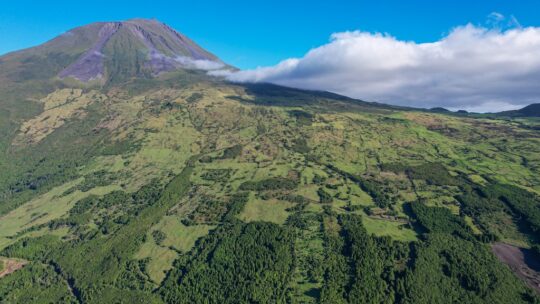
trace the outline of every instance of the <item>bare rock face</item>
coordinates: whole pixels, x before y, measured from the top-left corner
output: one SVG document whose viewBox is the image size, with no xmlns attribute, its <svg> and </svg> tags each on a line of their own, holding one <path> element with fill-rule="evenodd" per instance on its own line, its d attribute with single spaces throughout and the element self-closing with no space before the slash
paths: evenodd
<svg viewBox="0 0 540 304">
<path fill-rule="evenodd" d="M 117 77 L 134 77 L 143 74 L 157 75 L 163 72 L 173 71 L 179 69 L 202 69 L 207 70 L 220 68 L 226 66 L 217 57 L 203 49 L 185 36 L 166 25 L 155 20 L 135 19 L 122 22 L 113 22 L 103 23 L 99 30 L 97 37 L 89 48 L 74 62 L 68 66 L 57 75 L 61 78 L 74 78 L 84 82 L 99 79 L 113 75 Z"/>
</svg>

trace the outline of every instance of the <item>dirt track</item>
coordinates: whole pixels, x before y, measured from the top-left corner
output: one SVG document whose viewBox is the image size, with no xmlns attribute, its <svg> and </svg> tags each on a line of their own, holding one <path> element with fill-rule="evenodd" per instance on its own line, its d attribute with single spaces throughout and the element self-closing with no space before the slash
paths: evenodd
<svg viewBox="0 0 540 304">
<path fill-rule="evenodd" d="M 0 273 L 0 278 L 1 278 L 14 272 L 20 269 L 29 262 L 23 260 L 7 259 L 1 258 L 0 261 L 4 263 L 4 267 L 3 269 Z"/>
<path fill-rule="evenodd" d="M 508 265 L 515 274 L 526 282 L 529 286 L 539 292 L 540 292 L 540 260 L 536 259 L 530 250 L 521 248 L 507 244 L 501 243 L 496 243 L 491 246 L 494 253 L 500 261 Z"/>
</svg>

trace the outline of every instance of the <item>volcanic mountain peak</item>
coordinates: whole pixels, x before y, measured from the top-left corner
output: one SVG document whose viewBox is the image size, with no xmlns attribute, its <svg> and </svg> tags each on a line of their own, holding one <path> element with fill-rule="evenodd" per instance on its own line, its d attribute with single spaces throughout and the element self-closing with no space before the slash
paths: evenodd
<svg viewBox="0 0 540 304">
<path fill-rule="evenodd" d="M 150 73 L 154 75 L 164 72 L 175 70 L 180 68 L 215 69 L 225 66 L 217 57 L 198 46 L 193 41 L 164 24 L 155 20 L 139 19 L 133 19 L 122 22 L 107 22 L 102 24 L 92 45 L 73 63 L 59 73 L 60 78 L 72 77 L 84 81 L 100 78 L 120 63 L 125 67 L 128 66 L 128 75 L 118 75 L 121 76 L 135 76 L 142 73 Z M 109 73 L 110 77 L 116 73 Z"/>
<path fill-rule="evenodd" d="M 99 22 L 75 28 L 40 46 L 3 56 L 3 62 L 14 56 L 18 62 L 38 57 L 40 61 L 47 61 L 55 74 L 50 77 L 73 78 L 85 82 L 93 80 L 120 80 L 132 77 L 143 76 L 154 76 L 164 72 L 173 71 L 179 69 L 198 69 L 209 70 L 223 68 L 225 65 L 220 59 L 202 48 L 186 36 L 176 31 L 167 25 L 156 20 L 146 19 L 131 19 L 126 21 L 114 22 Z M 34 71 L 18 71 L 28 76 Z M 18 69 L 25 68 L 18 65 Z"/>
</svg>

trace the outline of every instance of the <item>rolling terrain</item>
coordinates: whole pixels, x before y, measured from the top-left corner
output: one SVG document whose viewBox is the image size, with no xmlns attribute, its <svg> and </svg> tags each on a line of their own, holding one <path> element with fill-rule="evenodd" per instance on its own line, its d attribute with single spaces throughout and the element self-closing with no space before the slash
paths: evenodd
<svg viewBox="0 0 540 304">
<path fill-rule="evenodd" d="M 40 46 L 0 57 L 0 274 L 10 261 L 20 267 L 0 278 L 0 302 L 17 303 L 539 303 L 538 289 L 519 271 L 503 262 L 527 263 L 519 251 L 523 249 L 535 263 L 540 257 L 540 120 L 532 115 L 466 115 L 395 107 L 356 100 L 326 92 L 307 91 L 266 84 L 235 84 L 207 74 L 207 70 L 231 67 L 178 32 L 155 20 L 136 19 L 123 22 L 104 22 L 77 28 Z M 519 253 L 505 259 L 496 249 L 502 244 Z M 529 278 L 538 274 L 534 262 L 530 264 Z"/>
</svg>

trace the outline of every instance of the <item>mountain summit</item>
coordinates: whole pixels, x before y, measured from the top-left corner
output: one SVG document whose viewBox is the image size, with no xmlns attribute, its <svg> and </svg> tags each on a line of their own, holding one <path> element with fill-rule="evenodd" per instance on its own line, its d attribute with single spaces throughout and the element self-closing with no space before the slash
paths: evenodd
<svg viewBox="0 0 540 304">
<path fill-rule="evenodd" d="M 83 82 L 98 80 L 115 81 L 137 76 L 152 76 L 179 69 L 201 69 L 205 70 L 218 69 L 226 65 L 214 55 L 199 46 L 189 38 L 173 29 L 167 25 L 156 20 L 146 19 L 132 19 L 127 21 L 115 22 L 100 22 L 91 24 L 73 29 L 59 36 L 40 46 L 10 54 L 0 58 L 4 62 L 12 58 L 17 62 L 33 63 L 15 67 L 16 73 L 31 76 L 44 65 L 49 66 L 49 71 L 53 71 L 57 74 L 48 76 L 57 76 L 62 79 L 73 78 Z M 37 64 L 33 61 L 42 61 Z"/>
</svg>

